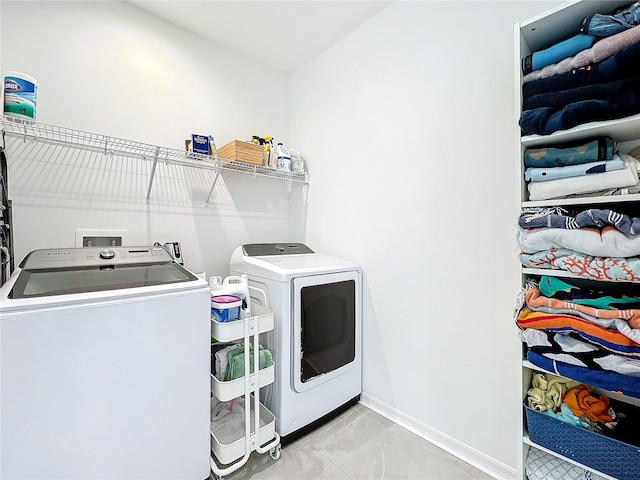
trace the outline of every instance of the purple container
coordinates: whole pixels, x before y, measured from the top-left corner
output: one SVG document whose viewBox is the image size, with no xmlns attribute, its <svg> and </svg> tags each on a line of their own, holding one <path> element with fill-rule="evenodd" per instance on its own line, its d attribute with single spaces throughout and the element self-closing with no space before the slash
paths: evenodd
<svg viewBox="0 0 640 480">
<path fill-rule="evenodd" d="M 217 322 L 223 323 L 238 320 L 240 317 L 240 308 L 242 304 L 242 300 L 239 296 L 232 295 L 211 296 L 211 314 Z"/>
</svg>

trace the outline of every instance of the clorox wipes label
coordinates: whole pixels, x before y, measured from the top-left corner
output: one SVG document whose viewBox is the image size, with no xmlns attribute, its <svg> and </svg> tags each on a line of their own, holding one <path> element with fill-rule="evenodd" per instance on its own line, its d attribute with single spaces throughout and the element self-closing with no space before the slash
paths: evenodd
<svg viewBox="0 0 640 480">
<path fill-rule="evenodd" d="M 7 75 L 4 79 L 4 107 L 3 112 L 5 115 L 29 118 L 30 119 L 35 119 L 36 113 L 36 104 L 37 84 L 26 79 Z"/>
</svg>

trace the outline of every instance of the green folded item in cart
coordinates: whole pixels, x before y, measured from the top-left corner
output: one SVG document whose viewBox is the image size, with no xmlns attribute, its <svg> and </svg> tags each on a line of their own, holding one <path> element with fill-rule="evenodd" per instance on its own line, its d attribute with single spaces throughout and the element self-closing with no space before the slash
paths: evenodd
<svg viewBox="0 0 640 480">
<path fill-rule="evenodd" d="M 224 381 L 230 381 L 244 376 L 245 369 L 244 362 L 244 346 L 230 351 L 227 356 L 228 362 L 224 377 Z M 259 370 L 270 366 L 273 362 L 272 355 L 269 350 L 259 345 Z M 254 369 L 254 352 L 252 347 L 250 347 L 249 358 L 250 356 L 250 373 L 253 373 Z"/>
</svg>

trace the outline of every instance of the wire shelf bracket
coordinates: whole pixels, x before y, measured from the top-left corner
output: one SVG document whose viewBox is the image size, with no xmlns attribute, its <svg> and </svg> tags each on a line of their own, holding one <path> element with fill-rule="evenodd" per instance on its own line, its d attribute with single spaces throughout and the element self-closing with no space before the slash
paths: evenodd
<svg viewBox="0 0 640 480">
<path fill-rule="evenodd" d="M 154 158 L 150 175 L 149 182 L 146 195 L 146 202 L 150 204 L 150 196 L 153 183 L 155 175 L 158 159 L 159 157 L 160 147 L 156 147 Z"/>
<path fill-rule="evenodd" d="M 210 199 L 213 193 L 215 187 L 220 175 L 222 170 L 221 166 L 216 167 L 216 171 L 214 179 L 212 183 L 212 185 L 207 196 L 206 203 L 207 207 L 210 203 Z"/>
</svg>

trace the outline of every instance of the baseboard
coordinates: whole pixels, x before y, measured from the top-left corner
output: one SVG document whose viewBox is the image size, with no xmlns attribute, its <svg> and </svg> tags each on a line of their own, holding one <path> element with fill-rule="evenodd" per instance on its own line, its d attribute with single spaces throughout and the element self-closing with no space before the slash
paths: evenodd
<svg viewBox="0 0 640 480">
<path fill-rule="evenodd" d="M 443 433 L 364 393 L 363 392 L 359 403 L 430 442 L 487 474 L 499 480 L 517 480 L 516 469 L 509 466 Z"/>
</svg>

